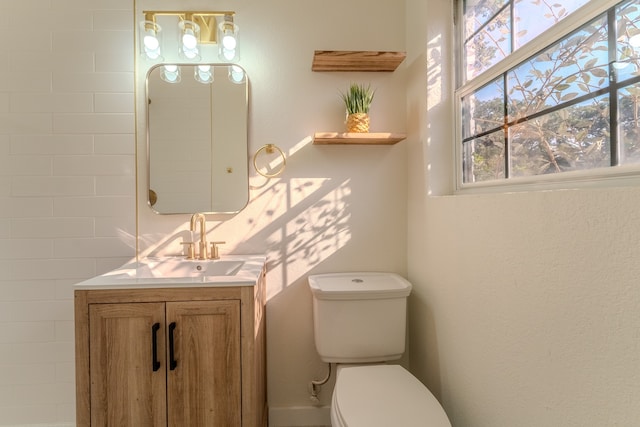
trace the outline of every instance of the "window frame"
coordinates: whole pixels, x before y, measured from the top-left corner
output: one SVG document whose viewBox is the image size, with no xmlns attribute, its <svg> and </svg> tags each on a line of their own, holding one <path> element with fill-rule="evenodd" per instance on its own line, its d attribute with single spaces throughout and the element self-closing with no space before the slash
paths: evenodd
<svg viewBox="0 0 640 427">
<path fill-rule="evenodd" d="M 456 87 L 454 91 L 454 123 L 455 127 L 454 172 L 455 194 L 494 192 L 532 191 L 541 190 L 640 185 L 640 164 L 621 165 L 551 174 L 509 178 L 469 183 L 463 183 L 463 136 L 462 99 L 478 90 L 487 84 L 546 49 L 621 2 L 621 0 L 592 0 L 523 46 L 512 52 L 506 57 L 469 81 L 464 82 L 464 49 L 462 43 L 464 39 L 464 25 L 463 0 L 457 0 L 454 7 L 455 24 L 454 28 L 456 45 L 455 64 Z"/>
</svg>

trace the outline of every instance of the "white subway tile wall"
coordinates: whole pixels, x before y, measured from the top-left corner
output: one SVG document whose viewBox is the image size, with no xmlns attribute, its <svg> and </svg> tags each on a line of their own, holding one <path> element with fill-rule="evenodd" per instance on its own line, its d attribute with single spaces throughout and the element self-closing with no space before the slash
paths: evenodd
<svg viewBox="0 0 640 427">
<path fill-rule="evenodd" d="M 73 289 L 75 283 L 120 265 L 135 255 L 135 158 L 133 1 L 127 0 L 0 0 L 0 425 L 72 425 L 75 419 Z"/>
</svg>

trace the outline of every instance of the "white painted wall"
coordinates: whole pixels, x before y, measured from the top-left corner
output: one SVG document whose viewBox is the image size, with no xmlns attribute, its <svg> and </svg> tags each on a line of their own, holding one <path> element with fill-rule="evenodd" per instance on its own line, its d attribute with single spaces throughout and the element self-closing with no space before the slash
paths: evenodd
<svg viewBox="0 0 640 427">
<path fill-rule="evenodd" d="M 0 425 L 74 423 L 73 284 L 121 264 L 136 254 L 135 138 L 134 93 L 141 94 L 140 80 L 134 79 L 133 0 L 3 0 L 0 9 Z M 370 82 L 378 90 L 372 112 L 372 131 L 405 132 L 405 68 L 392 73 L 313 73 L 310 69 L 314 49 L 361 50 L 405 50 L 404 5 L 393 0 L 370 2 L 365 0 L 308 2 L 246 0 L 241 2 L 227 0 L 216 2 L 215 8 L 236 10 L 242 38 L 241 65 L 247 70 L 251 80 L 250 154 L 266 143 L 275 143 L 287 153 L 287 169 L 281 177 L 268 181 L 252 172 L 251 204 L 239 216 L 209 219 L 210 240 L 227 240 L 221 253 L 267 253 L 269 257 L 268 347 L 269 403 L 286 422 L 312 407 L 307 390 L 308 381 L 324 374 L 324 367 L 314 352 L 311 321 L 311 298 L 305 278 L 310 273 L 351 270 L 389 270 L 406 274 L 406 143 L 382 147 L 331 147 L 310 145 L 314 131 L 342 131 L 343 111 L 338 92 L 354 81 Z M 139 249 L 172 253 L 185 235 L 187 216 L 163 217 L 151 213 L 139 199 Z M 15 33 L 29 23 L 22 48 Z M 198 7 L 198 1 L 180 1 L 180 7 Z M 200 8 L 212 9 L 209 1 L 200 0 Z M 321 397 L 323 405 L 329 404 L 326 391 Z"/>
<path fill-rule="evenodd" d="M 413 138 L 408 142 L 409 162 L 409 278 L 415 286 L 410 302 L 411 369 L 441 398 L 454 427 L 635 426 L 640 418 L 640 290 L 638 284 L 640 250 L 639 187 L 629 187 L 464 196 L 447 196 L 451 190 L 450 152 L 451 126 L 446 126 L 451 109 L 451 76 L 450 2 L 445 0 L 407 0 L 408 52 L 408 128 Z"/>
</svg>

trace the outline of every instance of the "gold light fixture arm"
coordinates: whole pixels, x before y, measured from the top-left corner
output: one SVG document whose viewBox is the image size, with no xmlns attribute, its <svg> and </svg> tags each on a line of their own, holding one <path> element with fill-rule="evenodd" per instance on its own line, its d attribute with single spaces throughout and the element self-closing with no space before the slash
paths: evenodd
<svg viewBox="0 0 640 427">
<path fill-rule="evenodd" d="M 145 12 L 143 12 L 145 21 L 146 22 L 155 24 L 155 15 L 151 13 Z M 145 29 L 150 29 L 151 24 L 145 24 Z"/>
<path fill-rule="evenodd" d="M 179 20 L 183 21 L 185 20 L 194 22 L 200 26 L 200 43 L 207 44 L 213 44 L 217 43 L 217 17 L 223 17 L 227 15 L 234 17 L 235 13 L 234 11 L 159 11 L 151 10 L 149 11 L 143 11 L 145 21 L 155 22 L 156 16 L 176 16 Z"/>
<path fill-rule="evenodd" d="M 273 178 L 279 176 L 284 170 L 286 166 L 286 157 L 283 151 L 279 147 L 274 144 L 266 144 L 257 150 L 253 157 L 253 164 L 255 169 L 257 173 L 264 177 L 269 178 Z M 269 174 L 261 171 L 257 164 L 257 159 L 259 155 L 263 151 L 267 154 L 271 154 L 277 151 L 282 158 L 282 162 L 279 168 L 274 172 Z"/>
</svg>

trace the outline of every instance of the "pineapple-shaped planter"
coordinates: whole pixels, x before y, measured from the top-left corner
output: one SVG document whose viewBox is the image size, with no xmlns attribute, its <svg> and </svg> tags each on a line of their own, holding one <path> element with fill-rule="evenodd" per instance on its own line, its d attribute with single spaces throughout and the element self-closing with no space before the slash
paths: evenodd
<svg viewBox="0 0 640 427">
<path fill-rule="evenodd" d="M 352 114 L 348 114 L 347 119 L 347 132 L 360 133 L 365 133 L 369 132 L 370 119 L 368 113 L 354 113 Z"/>
<path fill-rule="evenodd" d="M 370 119 L 369 116 L 369 111 L 374 95 L 375 91 L 370 88 L 370 86 L 365 87 L 364 85 L 355 83 L 350 86 L 348 93 L 342 93 L 342 98 L 345 104 L 347 116 L 347 132 L 360 133 L 365 133 L 369 132 Z"/>
</svg>

